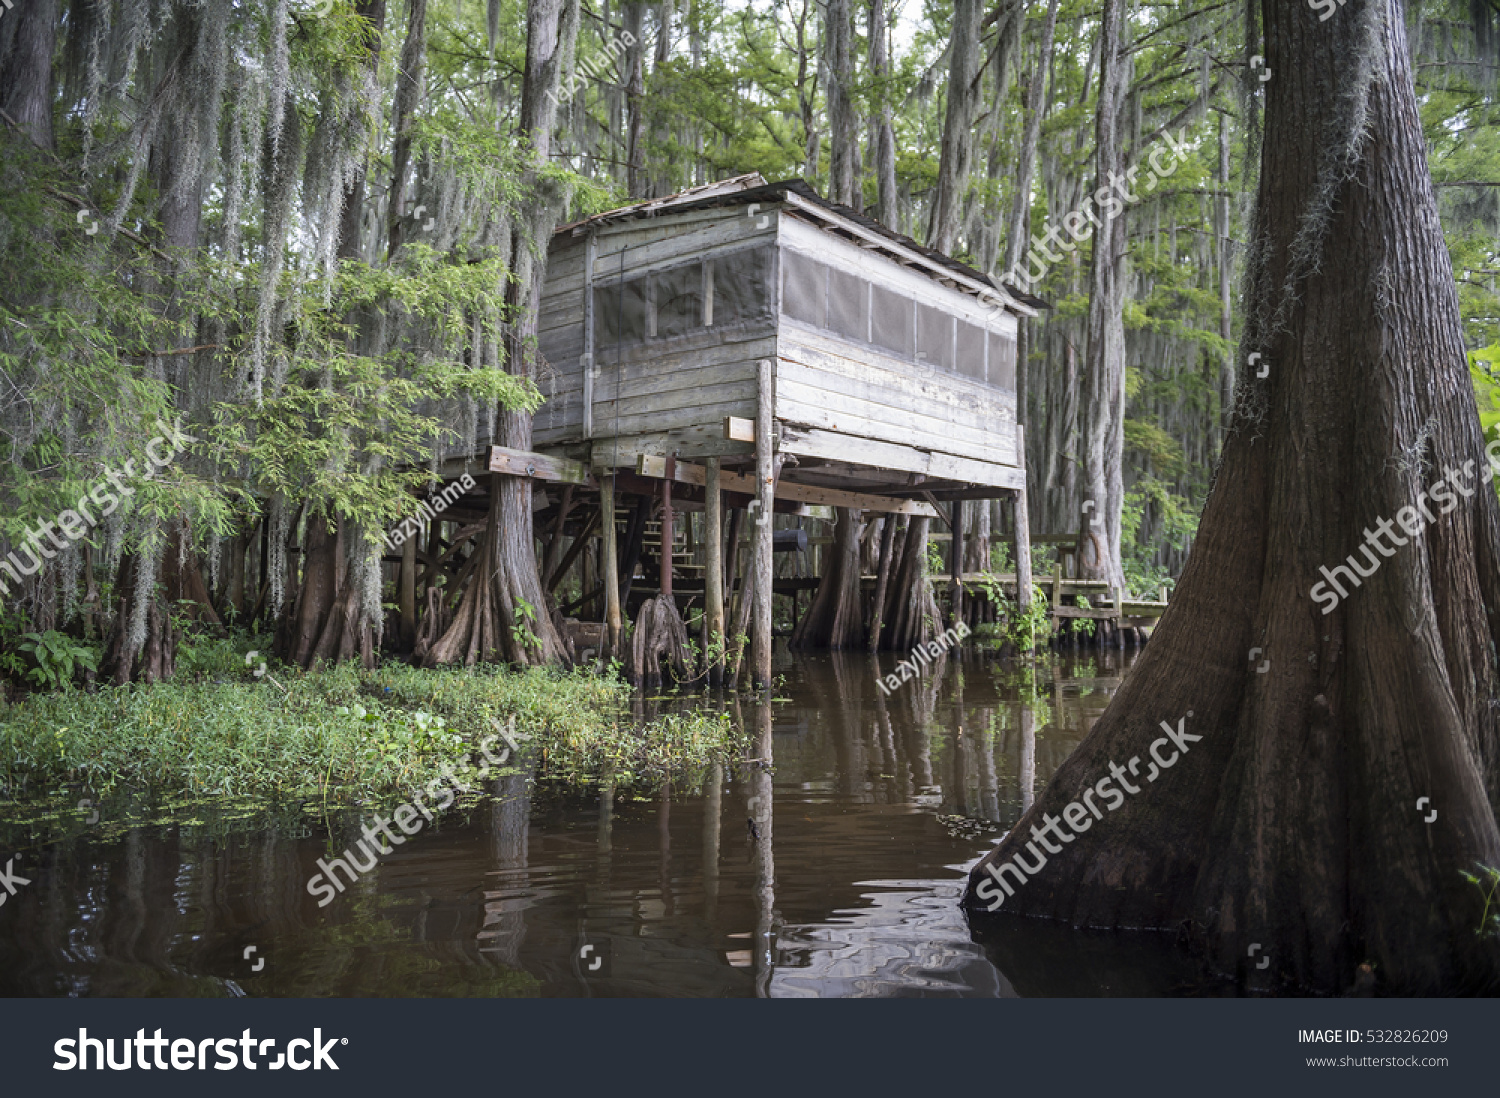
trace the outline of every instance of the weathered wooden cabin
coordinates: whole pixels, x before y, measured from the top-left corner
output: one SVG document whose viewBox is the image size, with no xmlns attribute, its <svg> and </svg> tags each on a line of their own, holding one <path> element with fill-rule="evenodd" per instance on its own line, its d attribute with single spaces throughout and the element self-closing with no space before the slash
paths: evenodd
<svg viewBox="0 0 1500 1098">
<path fill-rule="evenodd" d="M 560 228 L 553 238 L 538 322 L 539 384 L 547 400 L 534 419 L 533 454 L 493 448 L 491 471 L 558 481 L 568 493 L 554 519 L 556 540 L 602 538 L 595 610 L 615 640 L 623 623 L 619 594 L 638 562 L 641 520 L 616 524 L 616 501 L 624 495 L 652 498 L 662 546 L 673 544 L 673 509 L 704 509 L 708 623 L 723 634 L 724 611 L 713 591 L 725 589 L 721 502 L 755 516 L 750 572 L 756 593 L 750 630 L 755 678 L 765 679 L 770 667 L 773 527 L 763 515 L 827 506 L 951 521 L 965 500 L 1017 497 L 1018 560 L 1027 568 L 1024 453 L 1016 406 L 1017 324 L 1040 304 L 849 209 L 826 201 L 800 180 L 771 184 L 751 175 L 618 209 Z M 672 598 L 672 552 L 662 551 L 660 592 Z M 586 523 L 575 505 L 597 488 L 599 513 Z M 547 552 L 553 582 L 574 557 Z M 1017 587 L 1029 596 L 1029 574 Z"/>
<path fill-rule="evenodd" d="M 541 380 L 548 400 L 534 422 L 537 449 L 558 448 L 596 468 L 633 467 L 638 456 L 720 457 L 726 466 L 751 460 L 753 446 L 724 432 L 724 419 L 754 420 L 759 412 L 759 363 L 769 363 L 776 452 L 797 460 L 782 469 L 781 483 L 839 488 L 891 497 L 958 492 L 979 499 L 986 488 L 1008 492 L 1024 488 L 1024 460 L 1018 445 L 1015 386 L 1017 319 L 1036 310 L 965 265 L 921 246 L 850 209 L 826 202 L 801 181 L 766 185 L 750 176 L 602 214 L 559 229 L 552 244 L 539 324 L 538 347 L 551 371 Z"/>
</svg>

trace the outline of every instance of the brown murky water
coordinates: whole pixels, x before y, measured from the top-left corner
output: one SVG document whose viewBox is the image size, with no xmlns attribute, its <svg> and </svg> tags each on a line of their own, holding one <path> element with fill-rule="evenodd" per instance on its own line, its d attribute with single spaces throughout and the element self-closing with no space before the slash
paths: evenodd
<svg viewBox="0 0 1500 1098">
<path fill-rule="evenodd" d="M 62 840 L 0 848 L 31 881 L 0 907 L 0 995 L 529 996 L 843 997 L 1170 994 L 1192 989 L 1191 968 L 1156 936 L 1094 936 L 1051 927 L 1012 926 L 998 939 L 976 944 L 957 904 L 965 871 L 1014 821 L 1095 720 L 1119 684 L 1128 657 L 1028 667 L 966 656 L 884 698 L 868 657 L 832 654 L 782 661 L 784 701 L 732 709 L 760 732 L 759 760 L 712 776 L 702 790 L 566 792 L 508 778 L 499 799 L 420 832 L 321 910 L 305 886 L 318 865 L 359 838 L 354 813 L 330 823 L 290 807 L 278 812 L 188 811 L 121 825 L 125 806 L 108 805 L 100 825 L 79 821 Z M 725 704 L 701 697 L 662 704 Z"/>
</svg>

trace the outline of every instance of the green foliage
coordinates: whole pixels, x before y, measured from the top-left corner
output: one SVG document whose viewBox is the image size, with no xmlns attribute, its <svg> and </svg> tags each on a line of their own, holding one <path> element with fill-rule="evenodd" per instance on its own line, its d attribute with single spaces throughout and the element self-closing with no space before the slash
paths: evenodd
<svg viewBox="0 0 1500 1098">
<path fill-rule="evenodd" d="M 592 674 L 535 669 L 522 673 L 487 667 L 442 670 L 395 667 L 367 673 L 348 663 L 322 673 L 288 676 L 285 692 L 262 679 L 108 687 L 93 693 L 38 694 L 0 708 L 0 790 L 13 797 L 78 782 L 103 793 L 124 786 L 142 787 L 158 795 L 247 795 L 270 798 L 317 798 L 335 806 L 370 799 L 395 799 L 451 770 L 460 777 L 474 777 L 481 761 L 475 752 L 485 737 L 514 717 L 516 729 L 538 753 L 538 776 L 580 781 L 607 770 L 620 781 L 653 781 L 729 759 L 744 741 L 723 715 L 693 714 L 640 725 L 629 714 L 627 686 Z"/>
<path fill-rule="evenodd" d="M 516 598 L 517 623 L 512 626 L 511 631 L 514 642 L 520 647 L 540 649 L 543 643 L 535 631 L 536 609 L 524 599 Z"/>
<path fill-rule="evenodd" d="M 1493 344 L 1480 350 L 1468 352 L 1469 368 L 1482 431 L 1485 436 L 1490 436 L 1493 431 L 1495 439 L 1500 439 L 1500 344 Z M 1500 494 L 1500 473 L 1491 461 L 1492 480 L 1496 490 Z"/>
<path fill-rule="evenodd" d="M 1497 891 L 1500 891 L 1500 869 L 1476 862 L 1479 875 L 1460 870 L 1460 875 L 1480 890 L 1484 899 L 1484 906 L 1475 933 L 1483 937 L 1493 937 L 1500 936 L 1500 904 L 1496 903 Z"/>
<path fill-rule="evenodd" d="M 1175 582 L 1166 569 L 1155 562 L 1158 545 L 1165 544 L 1177 549 L 1184 549 L 1197 530 L 1200 514 L 1184 498 L 1172 492 L 1167 483 L 1153 476 L 1143 475 L 1137 478 L 1135 486 L 1125 493 L 1122 510 L 1122 559 L 1127 589 L 1139 597 L 1154 598 L 1162 585 L 1170 586 Z M 1155 544 L 1147 543 L 1140 535 L 1148 512 L 1154 517 L 1154 524 L 1161 540 Z"/>
<path fill-rule="evenodd" d="M 1074 618 L 1071 623 L 1072 632 L 1085 636 L 1092 637 L 1096 631 L 1097 623 L 1093 618 Z M 1079 594 L 1077 598 L 1077 604 L 1080 609 L 1088 610 L 1092 608 L 1090 600 L 1086 596 Z"/>
<path fill-rule="evenodd" d="M 944 568 L 943 552 L 940 545 L 932 540 L 928 540 L 926 547 L 926 570 L 928 575 L 942 575 Z"/>
<path fill-rule="evenodd" d="M 18 652 L 30 658 L 31 665 L 26 669 L 26 679 L 42 690 L 71 690 L 77 671 L 84 669 L 96 673 L 98 668 L 98 653 L 92 646 L 80 644 L 66 634 L 52 630 L 43 633 L 27 632 L 16 646 Z M 8 665 L 8 671 L 15 665 Z"/>
</svg>

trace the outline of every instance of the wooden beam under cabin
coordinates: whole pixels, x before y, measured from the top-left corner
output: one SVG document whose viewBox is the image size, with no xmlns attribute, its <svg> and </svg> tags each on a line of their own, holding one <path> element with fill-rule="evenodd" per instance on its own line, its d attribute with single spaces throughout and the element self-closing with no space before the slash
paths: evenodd
<svg viewBox="0 0 1500 1098">
<path fill-rule="evenodd" d="M 753 419 L 732 416 L 728 416 L 723 419 L 724 431 L 723 437 L 727 440 L 753 443 L 755 438 L 755 424 Z"/>
<path fill-rule="evenodd" d="M 775 493 L 777 498 L 815 505 L 836 506 L 872 511 L 932 517 L 939 517 L 937 508 L 926 502 L 891 498 L 883 496 L 801 484 L 778 480 Z M 756 477 L 724 471 L 720 475 L 722 490 L 752 496 L 756 495 Z M 678 461 L 673 476 L 674 481 L 700 486 L 707 485 L 706 467 Z M 643 477 L 662 478 L 666 477 L 666 458 L 642 454 L 637 457 L 636 474 Z"/>
<path fill-rule="evenodd" d="M 597 482 L 582 463 L 550 455 L 499 446 L 491 446 L 488 467 L 490 472 L 577 485 L 597 490 Z"/>
</svg>

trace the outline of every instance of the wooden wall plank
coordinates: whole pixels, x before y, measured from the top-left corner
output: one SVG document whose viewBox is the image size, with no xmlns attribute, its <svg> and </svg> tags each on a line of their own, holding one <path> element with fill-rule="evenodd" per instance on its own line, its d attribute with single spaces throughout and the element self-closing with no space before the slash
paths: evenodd
<svg viewBox="0 0 1500 1098">
<path fill-rule="evenodd" d="M 962 481 L 1005 488 L 1024 488 L 1024 470 L 943 453 L 928 452 L 896 444 L 852 437 L 816 429 L 799 429 L 788 427 L 783 429 L 781 450 L 786 453 L 877 468 L 919 473 L 941 479 Z"/>
</svg>

